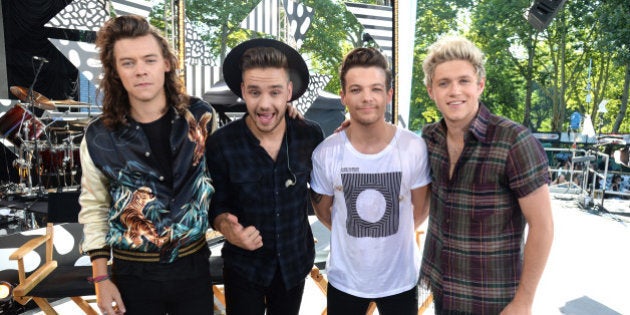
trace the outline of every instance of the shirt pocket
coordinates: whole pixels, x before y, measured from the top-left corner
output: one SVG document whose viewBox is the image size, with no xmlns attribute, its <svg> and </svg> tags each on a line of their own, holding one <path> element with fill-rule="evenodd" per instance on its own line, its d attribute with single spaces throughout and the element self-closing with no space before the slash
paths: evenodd
<svg viewBox="0 0 630 315">
<path fill-rule="evenodd" d="M 243 169 L 236 171 L 231 171 L 230 176 L 232 183 L 233 183 L 232 188 L 235 192 L 234 197 L 237 199 L 244 210 L 251 209 L 259 203 L 261 194 L 265 194 L 264 186 L 262 182 L 262 173 L 257 169 L 252 168 L 248 169 Z"/>
</svg>

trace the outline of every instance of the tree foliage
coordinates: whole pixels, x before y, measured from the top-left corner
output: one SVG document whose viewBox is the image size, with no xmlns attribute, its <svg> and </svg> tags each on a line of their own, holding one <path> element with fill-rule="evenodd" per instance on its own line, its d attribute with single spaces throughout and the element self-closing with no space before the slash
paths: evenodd
<svg viewBox="0 0 630 315">
<path fill-rule="evenodd" d="M 469 38 L 483 50 L 486 56 L 487 84 L 482 99 L 493 112 L 522 123 L 536 131 L 564 131 L 568 125 L 568 114 L 574 111 L 591 116 L 596 127 L 603 132 L 630 132 L 630 121 L 626 117 L 630 84 L 630 7 L 625 0 L 568 0 L 545 30 L 538 32 L 525 19 L 532 0 L 503 1 L 499 0 L 423 0 L 417 2 L 417 9 L 410 117 L 410 129 L 419 130 L 424 124 L 440 120 L 440 115 L 427 93 L 423 83 L 422 62 L 430 45 L 443 35 L 460 34 Z M 301 51 L 311 66 L 312 72 L 332 76 L 326 90 L 335 93 L 339 93 L 338 67 L 345 53 L 361 44 L 362 27 L 351 13 L 347 11 L 342 0 L 303 0 L 298 2 L 313 8 L 315 13 L 302 46 Z M 227 49 L 247 38 L 263 36 L 240 28 L 239 24 L 257 4 L 259 0 L 186 0 L 186 16 L 198 29 L 214 54 L 222 59 Z M 164 1 L 165 5 L 157 10 L 155 22 L 166 27 L 163 17 L 169 14 L 167 4 L 173 1 Z M 353 2 L 387 5 L 392 1 L 366 0 Z M 608 101 L 606 114 L 598 112 L 598 106 L 604 100 Z"/>
</svg>

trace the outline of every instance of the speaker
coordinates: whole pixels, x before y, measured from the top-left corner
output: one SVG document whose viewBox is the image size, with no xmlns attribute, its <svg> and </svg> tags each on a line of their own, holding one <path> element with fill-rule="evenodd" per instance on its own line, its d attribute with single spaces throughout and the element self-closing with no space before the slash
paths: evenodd
<svg viewBox="0 0 630 315">
<path fill-rule="evenodd" d="M 528 19 L 529 22 L 536 30 L 541 31 L 548 27 L 552 20 L 567 0 L 535 0 L 532 6 L 529 10 Z"/>
<path fill-rule="evenodd" d="M 48 193 L 48 201 L 47 222 L 61 223 L 70 222 L 78 222 L 78 214 L 80 210 L 80 206 L 78 200 L 80 192 L 75 191 L 71 192 Z"/>
</svg>

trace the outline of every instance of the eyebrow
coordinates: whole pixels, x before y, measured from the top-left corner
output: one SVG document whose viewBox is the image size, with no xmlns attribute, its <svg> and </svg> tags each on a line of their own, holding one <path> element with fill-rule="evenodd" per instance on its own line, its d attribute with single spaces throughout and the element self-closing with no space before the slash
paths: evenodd
<svg viewBox="0 0 630 315">
<path fill-rule="evenodd" d="M 472 75 L 461 75 L 463 76 L 459 76 L 452 78 L 450 77 L 438 78 L 437 81 L 452 80 L 454 80 L 466 78 L 474 78 L 474 76 Z"/>
<path fill-rule="evenodd" d="M 249 84 L 251 85 L 246 85 L 246 88 L 249 89 L 261 89 L 263 88 L 256 84 Z M 277 84 L 269 87 L 271 89 L 283 88 L 285 86 L 281 84 Z"/>
<path fill-rule="evenodd" d="M 150 58 L 154 57 L 158 57 L 159 55 L 160 54 L 152 53 L 140 57 L 140 59 Z M 129 57 L 123 56 L 118 59 L 119 60 L 127 60 L 138 59 L 134 57 Z"/>
</svg>

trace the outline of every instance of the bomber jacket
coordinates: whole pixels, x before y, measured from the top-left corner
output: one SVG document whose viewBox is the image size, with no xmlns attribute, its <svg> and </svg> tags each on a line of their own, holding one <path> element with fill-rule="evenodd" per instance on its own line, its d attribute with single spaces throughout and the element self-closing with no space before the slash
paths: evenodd
<svg viewBox="0 0 630 315">
<path fill-rule="evenodd" d="M 100 118 L 95 119 L 87 127 L 80 148 L 80 155 L 82 171 L 82 188 L 79 200 L 81 207 L 78 221 L 84 225 L 84 238 L 81 251 L 88 253 L 92 259 L 100 257 L 110 258 L 110 248 L 117 259 L 146 262 L 157 261 L 168 264 L 176 259 L 196 252 L 205 245 L 205 234 L 208 227 L 208 210 L 210 199 L 214 191 L 206 167 L 205 155 L 206 139 L 216 127 L 216 118 L 211 107 L 201 99 L 191 98 L 191 104 L 183 116 L 176 113 L 173 107 L 168 108 L 173 118 L 169 141 L 172 159 L 172 186 L 165 184 L 165 178 L 156 163 L 146 135 L 139 124 L 128 116 L 128 124 L 115 130 L 108 129 Z"/>
</svg>

